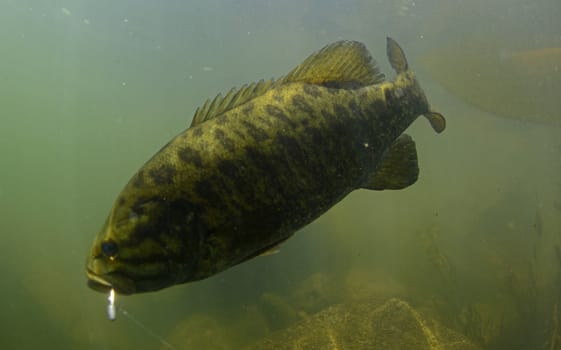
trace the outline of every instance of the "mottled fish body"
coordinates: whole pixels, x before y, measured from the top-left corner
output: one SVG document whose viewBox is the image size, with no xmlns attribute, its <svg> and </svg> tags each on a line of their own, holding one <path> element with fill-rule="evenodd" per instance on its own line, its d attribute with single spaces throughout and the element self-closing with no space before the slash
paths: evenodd
<svg viewBox="0 0 561 350">
<path fill-rule="evenodd" d="M 444 117 L 431 110 L 423 92 L 409 68 L 402 49 L 388 37 L 388 57 L 398 76 L 394 81 L 385 81 L 364 45 L 353 41 L 336 42 L 313 54 L 284 78 L 250 84 L 209 101 L 196 112 L 191 126 L 174 138 L 149 160 L 132 178 L 117 198 L 105 225 L 95 239 L 87 263 L 87 274 L 91 288 L 105 291 L 114 288 L 118 293 L 127 294 L 157 290 L 173 285 L 205 278 L 273 249 L 296 231 L 314 220 L 355 189 L 362 188 L 377 190 L 405 188 L 416 181 L 418 174 L 417 157 L 414 141 L 402 132 L 420 115 L 427 117 L 436 131 L 441 132 L 445 126 Z"/>
</svg>

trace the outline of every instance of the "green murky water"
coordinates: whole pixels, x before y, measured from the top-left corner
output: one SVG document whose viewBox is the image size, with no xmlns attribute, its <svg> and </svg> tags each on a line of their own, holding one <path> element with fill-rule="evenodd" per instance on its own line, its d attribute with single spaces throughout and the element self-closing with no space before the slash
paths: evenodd
<svg viewBox="0 0 561 350">
<path fill-rule="evenodd" d="M 268 338 L 283 342 L 282 332 L 333 306 L 370 298 L 399 298 L 484 349 L 561 349 L 561 129 L 555 124 L 524 122 L 498 115 L 493 108 L 484 110 L 445 89 L 420 63 L 421 57 L 475 32 L 486 33 L 487 43 L 499 37 L 488 50 L 505 54 L 523 37 L 525 51 L 561 47 L 558 25 L 561 9 L 558 1 L 396 1 L 186 1 L 0 1 L 0 251 L 1 280 L 0 347 L 4 349 L 241 349 Z M 423 119 L 416 122 L 408 131 L 417 143 L 421 172 L 418 184 L 399 192 L 357 191 L 282 246 L 278 254 L 257 258 L 206 280 L 145 295 L 117 298 L 121 310 L 115 323 L 106 319 L 106 296 L 86 288 L 84 266 L 88 246 L 103 222 L 115 196 L 135 170 L 174 135 L 187 126 L 195 109 L 207 98 L 248 81 L 282 75 L 310 53 L 337 39 L 363 40 L 389 76 L 384 39 L 389 34 L 402 44 L 432 105 L 448 118 L 448 129 L 437 137 Z M 543 79 L 558 79 L 561 59 L 548 57 L 552 71 L 540 70 Z M 509 99 L 508 93 L 497 91 L 502 104 Z M 339 337 L 333 337 L 332 348 L 341 348 Z M 527 73 L 521 75 L 530 87 L 534 82 Z"/>
</svg>

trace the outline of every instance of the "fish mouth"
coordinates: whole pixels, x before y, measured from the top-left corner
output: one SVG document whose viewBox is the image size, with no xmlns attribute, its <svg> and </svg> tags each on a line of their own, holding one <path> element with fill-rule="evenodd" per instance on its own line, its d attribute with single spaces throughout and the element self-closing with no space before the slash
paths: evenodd
<svg viewBox="0 0 561 350">
<path fill-rule="evenodd" d="M 88 287 L 96 291 L 103 293 L 107 293 L 113 288 L 118 294 L 126 295 L 135 293 L 136 289 L 134 282 L 131 279 L 116 273 L 111 273 L 101 276 L 95 273 L 89 269 L 87 269 L 87 276 L 88 280 L 87 283 Z"/>
</svg>

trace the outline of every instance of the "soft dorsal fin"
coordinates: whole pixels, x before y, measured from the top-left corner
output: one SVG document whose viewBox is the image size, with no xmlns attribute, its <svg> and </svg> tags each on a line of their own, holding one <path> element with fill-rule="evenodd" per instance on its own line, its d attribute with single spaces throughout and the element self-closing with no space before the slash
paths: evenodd
<svg viewBox="0 0 561 350">
<path fill-rule="evenodd" d="M 282 83 L 301 82 L 312 84 L 323 85 L 331 87 L 350 88 L 356 88 L 376 84 L 384 81 L 385 77 L 380 71 L 364 44 L 356 41 L 347 41 L 343 40 L 328 45 L 310 56 L 299 65 L 292 70 L 286 77 L 282 78 Z"/>
<path fill-rule="evenodd" d="M 275 80 L 270 79 L 266 81 L 262 80 L 256 83 L 246 84 L 239 88 L 232 88 L 224 97 L 222 94 L 218 94 L 213 100 L 209 99 L 200 107 L 196 111 L 192 120 L 191 127 L 199 124 L 205 121 L 243 104 L 254 98 L 263 94 L 271 88 L 275 84 Z"/>
</svg>

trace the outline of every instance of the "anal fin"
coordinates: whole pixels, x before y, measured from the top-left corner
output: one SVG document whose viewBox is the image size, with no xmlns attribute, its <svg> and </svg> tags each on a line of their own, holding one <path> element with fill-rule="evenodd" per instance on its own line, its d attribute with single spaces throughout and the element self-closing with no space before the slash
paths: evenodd
<svg viewBox="0 0 561 350">
<path fill-rule="evenodd" d="M 413 184 L 417 181 L 419 172 L 418 161 L 415 143 L 411 137 L 405 133 L 399 136 L 390 147 L 383 159 L 380 167 L 373 176 L 362 188 L 373 190 L 383 190 L 390 189 L 395 190 L 405 188 Z"/>
<path fill-rule="evenodd" d="M 446 127 L 446 120 L 443 115 L 437 112 L 431 111 L 424 114 L 424 115 L 431 125 L 434 131 L 435 130 L 437 133 L 441 133 Z"/>
</svg>

